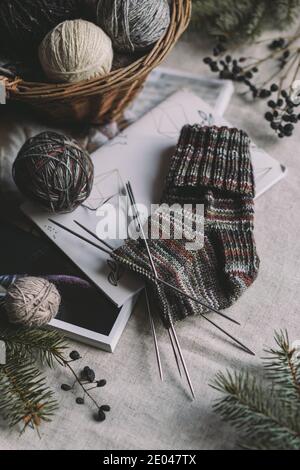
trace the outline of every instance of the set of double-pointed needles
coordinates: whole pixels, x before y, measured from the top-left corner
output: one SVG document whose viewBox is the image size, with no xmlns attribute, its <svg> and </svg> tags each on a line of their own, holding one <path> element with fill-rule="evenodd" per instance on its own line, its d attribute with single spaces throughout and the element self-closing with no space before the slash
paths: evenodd
<svg viewBox="0 0 300 470">
<path fill-rule="evenodd" d="M 143 229 L 132 188 L 129 181 L 126 185 L 127 193 L 134 213 L 133 216 L 137 227 L 137 231 L 140 233 L 146 248 L 151 267 L 152 272 L 156 282 L 161 284 L 194 301 L 199 304 L 207 310 L 213 311 L 219 315 L 239 325 L 239 322 L 210 306 L 197 298 L 188 294 L 159 277 L 155 265 L 148 242 Z M 179 359 L 181 363 L 193 398 L 195 398 L 194 388 L 189 374 L 176 331 L 171 319 L 169 319 L 170 323 L 168 330 L 168 334 L 179 373 L 181 374 Z M 111 256 L 111 254 L 114 249 L 107 241 L 102 240 L 97 235 L 77 221 L 74 221 L 77 225 L 94 238 L 104 245 L 106 248 L 102 247 L 65 226 L 56 221 L 49 219 L 50 222 L 107 254 Z M 159 373 L 162 381 L 163 379 L 163 373 L 155 326 L 151 310 L 147 288 L 147 285 L 145 288 L 145 295 L 146 305 L 153 337 Z M 250 349 L 237 339 L 210 319 L 200 312 L 201 317 L 217 328 L 235 342 L 248 354 L 255 355 Z"/>
</svg>

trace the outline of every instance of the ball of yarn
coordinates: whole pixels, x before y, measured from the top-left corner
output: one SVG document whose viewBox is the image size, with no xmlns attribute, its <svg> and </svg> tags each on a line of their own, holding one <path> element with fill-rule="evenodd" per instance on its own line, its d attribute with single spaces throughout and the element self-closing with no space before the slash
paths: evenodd
<svg viewBox="0 0 300 470">
<path fill-rule="evenodd" d="M 111 38 L 114 46 L 118 51 L 130 52 L 147 50 L 156 42 L 161 38 L 168 28 L 170 23 L 170 8 L 167 0 L 99 0 L 97 12 L 97 22 Z"/>
<path fill-rule="evenodd" d="M 108 74 L 111 70 L 113 58 L 113 52 L 111 40 L 103 30 L 91 22 L 79 19 L 79 20 L 66 21 L 60 24 L 46 35 L 39 48 L 39 57 L 41 65 L 48 79 L 54 82 L 77 82 L 90 79 Z"/>
<path fill-rule="evenodd" d="M 66 20 L 71 19 L 80 18 L 84 12 L 84 8 L 81 0 L 0 0 L 0 50 L 4 49 L 8 52 L 22 52 L 22 54 L 32 55 L 32 48 L 37 48 L 47 33 L 60 23 Z"/>
<path fill-rule="evenodd" d="M 59 309 L 61 298 L 56 286 L 45 279 L 34 277 L 24 277 L 16 280 L 8 289 L 4 304 L 8 319 L 11 323 L 28 327 L 39 327 L 48 323 L 57 315 Z"/>
<path fill-rule="evenodd" d="M 46 209 L 52 212 L 70 212 L 76 209 L 79 205 L 85 201 L 90 194 L 93 185 L 94 171 L 93 164 L 88 153 L 84 150 L 72 139 L 66 136 L 53 132 L 43 132 L 27 141 L 20 150 L 14 163 L 12 172 L 15 183 L 21 192 L 30 199 L 36 201 Z"/>
</svg>

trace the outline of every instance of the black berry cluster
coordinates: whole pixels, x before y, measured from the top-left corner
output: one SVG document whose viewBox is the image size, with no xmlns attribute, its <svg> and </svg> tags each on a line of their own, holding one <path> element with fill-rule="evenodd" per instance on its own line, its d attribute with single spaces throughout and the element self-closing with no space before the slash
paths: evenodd
<svg viewBox="0 0 300 470">
<path fill-rule="evenodd" d="M 80 405 L 84 405 L 86 397 L 87 397 L 93 402 L 97 409 L 97 411 L 95 415 L 95 419 L 100 422 L 104 421 L 107 418 L 105 413 L 110 411 L 110 405 L 99 405 L 93 397 L 90 392 L 91 390 L 104 387 L 106 384 L 106 379 L 96 379 L 95 371 L 88 366 L 84 367 L 80 374 L 79 378 L 69 363 L 82 359 L 78 351 L 72 351 L 69 356 L 71 360 L 65 363 L 65 364 L 71 371 L 75 378 L 73 385 L 65 384 L 60 385 L 63 391 L 73 391 L 76 384 L 79 384 L 83 392 L 83 396 L 78 396 L 75 400 L 76 404 Z"/>
<path fill-rule="evenodd" d="M 205 64 L 207 64 L 212 72 L 217 73 L 220 79 L 227 79 L 241 83 L 247 87 L 253 98 L 268 99 L 268 105 L 269 109 L 265 114 L 265 119 L 270 123 L 270 127 L 274 130 L 279 137 L 288 137 L 292 135 L 296 124 L 300 119 L 300 114 L 295 110 L 299 105 L 294 103 L 291 98 L 291 86 L 287 89 L 282 89 L 283 81 L 281 71 L 286 69 L 288 64 L 290 69 L 294 64 L 296 51 L 292 53 L 289 47 L 290 42 L 283 38 L 278 38 L 269 43 L 268 47 L 271 52 L 265 59 L 254 62 L 250 58 L 242 57 L 235 58 L 228 53 L 226 41 L 222 40 L 214 47 L 212 56 L 203 58 Z M 278 70 L 278 85 L 274 80 L 273 76 L 262 85 L 258 85 L 259 67 L 261 63 L 272 58 L 276 59 Z M 300 48 L 299 51 L 299 70 L 300 68 Z"/>
</svg>

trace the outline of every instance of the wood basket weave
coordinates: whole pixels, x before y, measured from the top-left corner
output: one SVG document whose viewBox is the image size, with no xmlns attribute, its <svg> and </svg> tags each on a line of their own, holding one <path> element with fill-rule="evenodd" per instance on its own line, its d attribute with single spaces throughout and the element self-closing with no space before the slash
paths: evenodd
<svg viewBox="0 0 300 470">
<path fill-rule="evenodd" d="M 5 79 L 6 90 L 8 99 L 14 102 L 20 102 L 33 108 L 46 117 L 61 123 L 87 122 L 92 123 L 101 123 L 121 119 L 124 110 L 141 89 L 148 75 L 165 57 L 175 44 L 188 25 L 191 13 L 191 0 L 171 0 L 171 22 L 167 32 L 147 55 L 126 67 L 112 72 L 104 77 L 94 79 L 73 84 L 51 84 L 28 82 L 18 78 L 11 80 Z"/>
</svg>

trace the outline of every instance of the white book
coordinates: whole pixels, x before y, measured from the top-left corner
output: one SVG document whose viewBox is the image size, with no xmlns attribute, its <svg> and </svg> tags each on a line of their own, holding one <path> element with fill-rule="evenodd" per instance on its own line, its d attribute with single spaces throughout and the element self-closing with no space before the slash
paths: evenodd
<svg viewBox="0 0 300 470">
<path fill-rule="evenodd" d="M 188 91 L 180 91 L 174 94 L 97 151 L 92 156 L 95 169 L 95 181 L 92 193 L 86 204 L 89 208 L 81 206 L 73 213 L 50 216 L 55 220 L 68 227 L 86 236 L 74 222 L 75 219 L 95 233 L 99 218 L 96 211 L 91 210 L 115 194 L 124 194 L 124 181 L 131 181 L 137 202 L 146 206 L 150 210 L 151 203 L 159 203 L 169 166 L 170 157 L 177 143 L 181 129 L 185 124 L 216 125 L 229 124 L 200 98 Z M 28 202 L 21 207 L 23 211 L 87 276 L 117 307 L 122 308 L 143 288 L 142 280 L 132 273 L 126 271 L 117 286 L 112 286 L 108 280 L 109 268 L 107 264 L 108 255 L 102 253 L 95 248 L 80 240 L 54 225 L 48 220 L 49 215 L 35 204 Z M 281 165 L 265 152 L 252 144 L 251 151 L 256 183 L 257 198 L 284 176 Z M 116 246 L 122 244 L 124 239 L 116 239 L 109 242 Z M 121 211 L 126 211 L 125 207 L 117 207 Z"/>
</svg>

